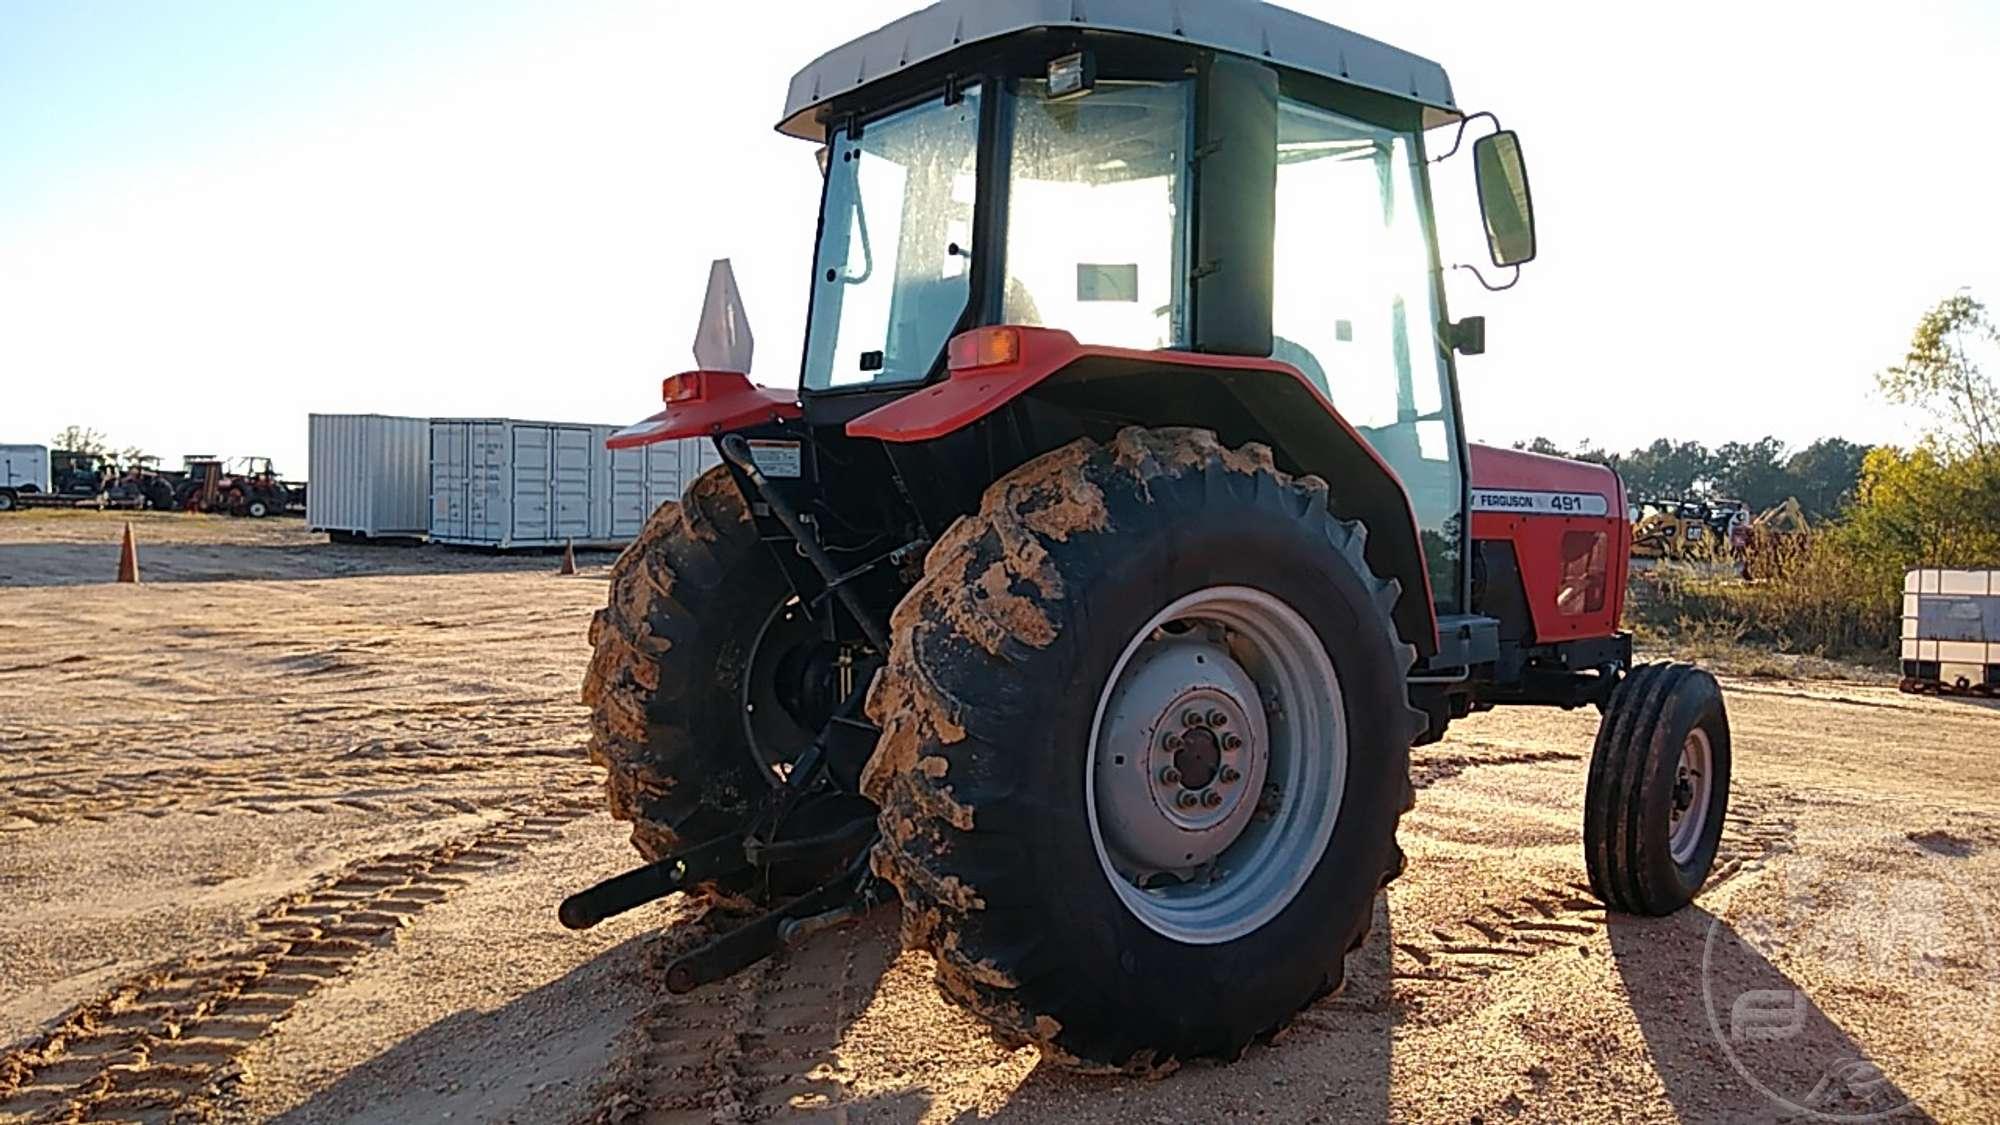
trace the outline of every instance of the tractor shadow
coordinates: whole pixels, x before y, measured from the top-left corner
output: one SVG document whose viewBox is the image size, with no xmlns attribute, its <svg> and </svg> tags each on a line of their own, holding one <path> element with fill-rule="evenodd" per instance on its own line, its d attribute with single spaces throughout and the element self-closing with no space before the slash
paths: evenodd
<svg viewBox="0 0 2000 1125">
<path fill-rule="evenodd" d="M 294 1125 L 348 1122 L 567 1120 L 585 1103 L 616 1050 L 634 1005 L 633 996 L 647 993 L 647 948 L 654 938 L 644 935 L 627 940 L 565 974 L 496 1008 L 459 1010 L 409 1035 L 370 1059 L 342 1072 L 336 1081 L 272 1120 Z"/>
<path fill-rule="evenodd" d="M 1693 906 L 1662 919 L 1610 915 L 1609 931 L 1615 962 L 1657 1073 L 1676 1114 L 1684 1120 L 1760 1120 L 1825 1116 L 1850 1120 L 1895 1115 L 1897 1119 L 1931 1120 L 1931 1115 L 1875 1065 L 1853 1038 L 1814 1003 L 1807 990 L 1775 966 L 1725 920 Z"/>
<path fill-rule="evenodd" d="M 1286 1029 L 1268 1042 L 1254 1044 L 1235 1063 L 1196 1062 L 1160 1079 L 1082 1075 L 1046 1060 L 1038 1064 L 1001 1108 L 959 1113 L 955 1122 L 1031 1122 L 1087 1116 L 1146 1122 L 1212 1122 L 1243 1115 L 1245 1104 L 1255 1104 L 1273 1120 L 1386 1121 L 1392 1118 L 1390 1096 L 1392 1035 L 1403 1014 L 1392 984 L 1392 915 L 1387 894 L 1377 894 L 1371 931 L 1363 945 L 1346 958 L 1346 987 L 1300 1012 Z M 917 1121 L 914 1115 L 881 1117 L 881 1121 Z"/>
<path fill-rule="evenodd" d="M 695 934 L 676 930 L 637 936 L 496 1009 L 457 1011 L 398 1041 L 274 1120 L 289 1125 L 389 1121 L 585 1120 L 642 1123 L 723 1119 L 911 1123 L 939 1117 L 940 1103 L 952 1103 L 958 1121 L 1039 1121 L 1091 1107 L 1124 1120 L 1204 1122 L 1222 1119 L 1245 1089 L 1329 1120 L 1387 1120 L 1391 1030 L 1398 1019 L 1390 988 L 1387 898 L 1378 898 L 1372 937 L 1349 960 L 1348 989 L 1301 1012 L 1288 1031 L 1229 1065 L 1191 1064 L 1162 1079 L 1081 1075 L 1044 1059 L 1012 1091 L 991 1087 L 968 1109 L 965 1084 L 983 1085 L 1021 1056 L 989 1042 L 980 1028 L 933 993 L 927 960 L 899 952 L 894 904 L 724 981 L 675 998 L 663 990 L 664 966 Z M 885 1074 L 849 1074 L 852 1046 L 906 1085 L 856 1097 L 855 1083 L 878 1084 Z"/>
</svg>

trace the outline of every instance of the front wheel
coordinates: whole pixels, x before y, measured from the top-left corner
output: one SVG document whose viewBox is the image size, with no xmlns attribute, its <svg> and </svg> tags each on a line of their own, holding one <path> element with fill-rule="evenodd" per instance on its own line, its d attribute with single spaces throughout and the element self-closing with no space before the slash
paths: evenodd
<svg viewBox="0 0 2000 1125">
<path fill-rule="evenodd" d="M 1150 1069 L 1193 1057 L 1230 1057 L 1342 982 L 1345 954 L 1364 938 L 1378 888 L 1401 867 L 1393 836 L 1408 793 L 1408 747 L 1423 721 L 1408 705 L 1404 678 L 1414 655 L 1389 620 L 1398 587 L 1372 575 L 1363 557 L 1364 529 L 1330 514 L 1323 482 L 1280 474 L 1263 446 L 1224 449 L 1208 431 L 1127 429 L 1107 446 L 1082 440 L 1021 467 L 989 488 L 980 511 L 944 534 L 893 620 L 892 655 L 869 697 L 869 714 L 884 730 L 862 786 L 882 807 L 875 867 L 903 896 L 905 941 L 932 953 L 944 994 L 987 1020 L 1005 1041 L 1040 1043 L 1053 1057 L 1095 1067 Z"/>
<path fill-rule="evenodd" d="M 1719 685 L 1710 674 L 1686 663 L 1640 665 L 1617 686 L 1602 721 L 1590 765 L 1585 804 L 1585 854 L 1590 883 L 1597 896 L 1614 910 L 1637 915 L 1666 915 L 1688 903 L 1704 884 L 1715 861 L 1726 816 L 1731 766 L 1730 728 Z"/>
</svg>

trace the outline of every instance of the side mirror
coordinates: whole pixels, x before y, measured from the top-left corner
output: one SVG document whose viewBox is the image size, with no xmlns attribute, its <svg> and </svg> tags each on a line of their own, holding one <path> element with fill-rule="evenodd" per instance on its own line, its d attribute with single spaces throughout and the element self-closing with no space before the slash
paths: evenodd
<svg viewBox="0 0 2000 1125">
<path fill-rule="evenodd" d="M 1537 253 L 1530 187 L 1517 134 L 1508 129 L 1480 138 L 1475 144 L 1473 151 L 1479 198 L 1493 263 L 1500 267 L 1518 266 L 1533 260 Z"/>
</svg>

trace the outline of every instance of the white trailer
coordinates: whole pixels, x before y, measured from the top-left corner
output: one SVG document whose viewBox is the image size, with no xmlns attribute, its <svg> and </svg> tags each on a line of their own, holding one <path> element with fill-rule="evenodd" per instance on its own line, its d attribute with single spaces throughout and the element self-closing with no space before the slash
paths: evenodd
<svg viewBox="0 0 2000 1125">
<path fill-rule="evenodd" d="M 429 536 L 437 543 L 505 549 L 575 546 L 609 548 L 631 542 L 660 503 L 678 499 L 686 483 L 721 459 L 710 442 L 694 439 L 613 452 L 604 445 L 618 427 L 505 419 L 431 419 Z"/>
<path fill-rule="evenodd" d="M 429 532 L 429 419 L 368 414 L 313 414 L 309 416 L 307 518 L 309 529 L 328 533 L 334 540 L 420 539 Z"/>
<path fill-rule="evenodd" d="M 51 491 L 50 453 L 46 446 L 22 444 L 0 444 L 0 512 L 13 511 L 25 505 L 22 495 L 47 496 Z"/>
<path fill-rule="evenodd" d="M 1906 576 L 1902 620 L 1902 687 L 1907 691 L 1957 690 L 1990 693 L 2000 691 L 2000 570 L 1953 570 L 1927 568 L 1909 571 Z"/>
</svg>

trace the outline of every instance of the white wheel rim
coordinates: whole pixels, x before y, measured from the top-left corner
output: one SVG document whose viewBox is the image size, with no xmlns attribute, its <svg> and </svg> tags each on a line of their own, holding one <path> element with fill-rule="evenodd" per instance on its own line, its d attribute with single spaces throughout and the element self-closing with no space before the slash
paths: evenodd
<svg viewBox="0 0 2000 1125">
<path fill-rule="evenodd" d="M 1100 690 L 1084 773 L 1090 828 L 1102 871 L 1126 908 L 1152 930 L 1186 944 L 1220 944 L 1249 934 L 1269 923 L 1294 900 L 1323 857 L 1337 824 L 1348 765 L 1348 735 L 1339 679 L 1323 644 L 1304 618 L 1279 598 L 1249 587 L 1218 585 L 1181 597 L 1151 618 L 1128 643 Z"/>
<path fill-rule="evenodd" d="M 1669 826 L 1671 856 L 1676 864 L 1684 865 L 1691 861 L 1702 842 L 1711 802 L 1713 781 L 1712 772 L 1713 754 L 1708 732 L 1697 726 L 1686 736 L 1676 768 L 1676 777 Z"/>
</svg>

